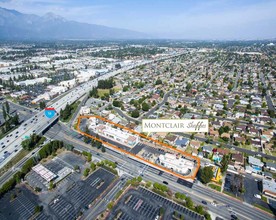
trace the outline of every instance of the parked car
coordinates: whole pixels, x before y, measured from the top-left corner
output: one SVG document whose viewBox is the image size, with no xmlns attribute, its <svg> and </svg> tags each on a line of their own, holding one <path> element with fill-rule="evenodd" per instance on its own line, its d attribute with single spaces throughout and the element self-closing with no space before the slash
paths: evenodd
<svg viewBox="0 0 276 220">
<path fill-rule="evenodd" d="M 260 199 L 261 199 L 261 196 L 257 194 L 254 194 L 254 197 Z"/>
</svg>

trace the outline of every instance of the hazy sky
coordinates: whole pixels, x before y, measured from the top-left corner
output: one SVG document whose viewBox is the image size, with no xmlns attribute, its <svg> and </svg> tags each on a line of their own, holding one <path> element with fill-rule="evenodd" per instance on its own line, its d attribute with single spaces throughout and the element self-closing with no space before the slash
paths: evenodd
<svg viewBox="0 0 276 220">
<path fill-rule="evenodd" d="M 69 20 L 73 20 L 83 22 L 123 28 L 144 32 L 154 36 L 166 38 L 203 39 L 251 39 L 276 38 L 276 0 L 0 0 L 0 7 L 14 9 L 24 13 L 30 13 L 40 15 L 50 12 L 60 15 Z"/>
</svg>

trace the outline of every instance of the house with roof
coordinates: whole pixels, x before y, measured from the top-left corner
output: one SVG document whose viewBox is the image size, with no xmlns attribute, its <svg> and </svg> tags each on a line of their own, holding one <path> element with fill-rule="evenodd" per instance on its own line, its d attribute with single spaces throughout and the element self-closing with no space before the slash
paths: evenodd
<svg viewBox="0 0 276 220">
<path fill-rule="evenodd" d="M 242 132 L 246 132 L 246 130 L 247 126 L 245 125 L 238 125 L 237 127 L 236 125 L 236 130 Z"/>
<path fill-rule="evenodd" d="M 249 133 L 253 135 L 258 135 L 259 133 L 259 132 L 256 128 L 252 127 L 249 128 Z"/>
<path fill-rule="evenodd" d="M 209 154 L 210 156 L 213 152 L 213 147 L 209 145 L 206 145 L 202 147 L 202 151 L 204 156 L 207 158 L 209 157 Z"/>
<path fill-rule="evenodd" d="M 243 171 L 244 169 L 244 157 L 242 153 L 233 153 L 231 156 L 231 162 L 229 164 L 229 169 L 232 165 L 232 168 L 239 171 Z"/>
<path fill-rule="evenodd" d="M 219 132 L 218 131 L 211 128 L 210 128 L 209 132 L 210 136 L 215 137 L 219 137 Z"/>
<path fill-rule="evenodd" d="M 230 139 L 230 134 L 228 133 L 225 133 L 221 134 L 222 139 L 224 137 Z"/>
<path fill-rule="evenodd" d="M 213 128 L 218 129 L 221 127 L 222 123 L 219 121 L 213 121 L 211 124 Z"/>
<path fill-rule="evenodd" d="M 192 140 L 190 142 L 190 146 L 193 148 L 198 149 L 200 146 L 201 142 L 200 141 Z"/>
<path fill-rule="evenodd" d="M 189 139 L 181 137 L 183 138 L 181 138 L 179 137 L 175 142 L 175 146 L 179 148 L 186 148 L 190 141 L 189 140 Z"/>
<path fill-rule="evenodd" d="M 176 141 L 178 137 L 175 135 L 168 135 L 164 138 L 164 142 L 165 142 L 171 145 L 175 145 L 175 141 Z"/>
<path fill-rule="evenodd" d="M 250 144 L 256 147 L 262 147 L 261 140 L 257 138 L 253 139 L 252 138 L 250 142 L 252 143 Z"/>
<path fill-rule="evenodd" d="M 262 169 L 264 165 L 265 164 L 261 162 L 260 159 L 256 158 L 252 156 L 249 156 L 248 159 L 249 166 L 246 166 L 246 171 L 250 173 L 261 173 L 262 171 Z"/>
<path fill-rule="evenodd" d="M 230 152 L 230 150 L 221 148 L 217 148 L 217 154 L 222 157 L 225 155 L 228 155 Z"/>
</svg>

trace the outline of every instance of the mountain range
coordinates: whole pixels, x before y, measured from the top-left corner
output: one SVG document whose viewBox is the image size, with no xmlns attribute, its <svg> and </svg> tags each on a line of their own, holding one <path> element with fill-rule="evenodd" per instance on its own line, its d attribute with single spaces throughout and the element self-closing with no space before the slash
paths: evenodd
<svg viewBox="0 0 276 220">
<path fill-rule="evenodd" d="M 3 8 L 0 7 L 0 39 L 11 40 L 55 40 L 74 39 L 83 40 L 116 39 L 144 39 L 150 37 L 146 34 L 126 29 L 114 28 L 101 25 L 83 23 L 74 21 L 70 21 L 60 16 L 56 15 L 52 13 L 48 13 L 43 16 L 41 16 L 30 14 L 24 14 L 17 11 Z"/>
</svg>

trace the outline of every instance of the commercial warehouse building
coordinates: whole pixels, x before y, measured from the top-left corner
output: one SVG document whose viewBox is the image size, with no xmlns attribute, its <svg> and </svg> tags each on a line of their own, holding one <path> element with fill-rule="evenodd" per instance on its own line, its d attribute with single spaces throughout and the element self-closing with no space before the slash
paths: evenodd
<svg viewBox="0 0 276 220">
<path fill-rule="evenodd" d="M 92 130 L 94 132 L 102 136 L 120 143 L 132 148 L 133 147 L 140 142 L 140 137 L 135 135 L 133 135 L 126 131 L 116 128 L 114 128 L 108 125 L 102 124 L 97 124 L 97 120 L 96 118 L 92 118 L 88 120 L 89 125 L 88 128 Z"/>
<path fill-rule="evenodd" d="M 163 166 L 181 174 L 185 174 L 186 175 L 190 173 L 194 168 L 194 164 L 192 161 L 179 157 L 174 154 L 171 154 L 167 153 L 163 155 L 160 155 L 159 158 L 159 163 Z"/>
</svg>

